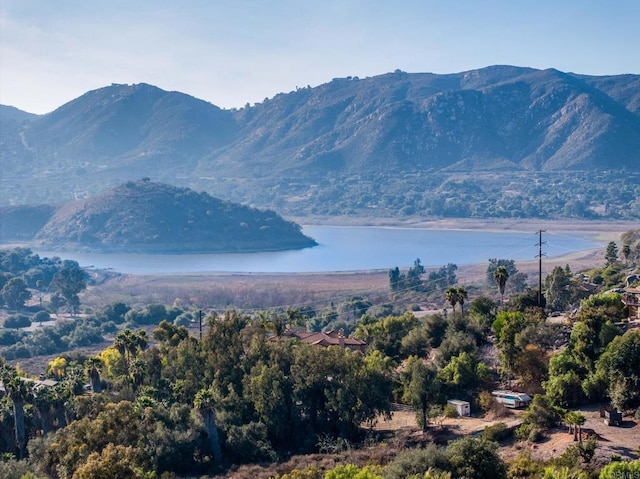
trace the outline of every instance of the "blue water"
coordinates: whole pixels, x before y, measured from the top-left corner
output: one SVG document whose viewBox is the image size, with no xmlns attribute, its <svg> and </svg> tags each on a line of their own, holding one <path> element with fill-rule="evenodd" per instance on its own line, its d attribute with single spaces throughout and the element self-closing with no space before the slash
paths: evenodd
<svg viewBox="0 0 640 479">
<path fill-rule="evenodd" d="M 162 255 L 69 253 L 43 251 L 31 248 L 41 256 L 58 256 L 64 259 L 74 259 L 84 266 L 92 266 L 98 268 L 110 268 L 118 272 L 138 274 L 213 272 L 278 273 L 348 271 L 399 268 L 411 266 L 418 257 L 424 266 L 440 266 L 451 262 L 459 265 L 477 263 L 487 263 L 489 258 L 510 259 L 517 261 L 532 260 L 538 255 L 538 236 L 533 231 L 529 233 L 415 229 L 411 228 L 305 226 L 302 231 L 320 244 L 316 247 L 292 251 L 260 253 Z M 543 253 L 547 258 L 577 251 L 598 248 L 604 245 L 584 235 L 559 235 L 549 231 L 543 235 Z"/>
</svg>

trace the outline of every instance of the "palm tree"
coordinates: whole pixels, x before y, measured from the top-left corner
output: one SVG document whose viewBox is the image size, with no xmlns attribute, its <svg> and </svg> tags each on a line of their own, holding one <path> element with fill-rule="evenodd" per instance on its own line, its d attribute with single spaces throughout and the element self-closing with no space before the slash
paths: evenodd
<svg viewBox="0 0 640 479">
<path fill-rule="evenodd" d="M 586 421 L 586 417 L 582 414 L 580 413 L 576 413 L 576 417 L 575 424 L 578 428 L 578 438 L 580 443 L 582 443 L 582 439 L 581 430 Z"/>
<path fill-rule="evenodd" d="M 146 374 L 146 363 L 140 358 L 135 358 L 132 362 L 130 366 L 130 370 L 131 382 L 135 392 L 138 388 L 138 387 L 142 385 Z"/>
<path fill-rule="evenodd" d="M 122 356 L 123 360 L 123 366 L 127 375 L 132 358 L 135 358 L 140 351 L 144 351 L 146 349 L 148 342 L 148 338 L 145 331 L 141 330 L 135 333 L 129 329 L 124 329 L 116 334 L 114 341 L 114 346 Z"/>
<path fill-rule="evenodd" d="M 29 384 L 19 377 L 14 372 L 12 376 L 4 375 L 5 379 L 3 381 L 7 394 L 10 398 L 13 404 L 14 419 L 15 437 L 20 459 L 25 458 L 26 448 L 25 423 L 24 412 L 25 403 L 33 399 L 32 389 Z"/>
<path fill-rule="evenodd" d="M 52 389 L 48 387 L 41 387 L 34 396 L 34 405 L 40 417 L 41 427 L 42 431 L 45 436 L 52 430 L 53 426 L 52 412 L 54 401 L 54 395 Z"/>
<path fill-rule="evenodd" d="M 456 287 L 452 286 L 446 290 L 446 299 L 452 306 L 453 312 L 455 315 L 455 307 L 457 303 L 458 305 L 458 290 Z"/>
<path fill-rule="evenodd" d="M 494 272 L 493 277 L 499 289 L 501 296 L 501 306 L 503 303 L 504 293 L 505 291 L 506 283 L 509 277 L 509 272 L 505 266 L 498 266 Z"/>
<path fill-rule="evenodd" d="M 582 426 L 586 419 L 583 415 L 572 411 L 565 414 L 564 419 L 565 423 L 569 426 L 569 432 L 574 434 L 573 440 L 576 441 L 578 440 L 578 426 Z"/>
<path fill-rule="evenodd" d="M 464 306 L 465 300 L 469 299 L 468 298 L 468 294 L 466 290 L 463 286 L 459 286 L 455 289 L 457 289 L 457 300 L 461 307 L 461 317 L 464 318 Z"/>
<path fill-rule="evenodd" d="M 132 340 L 133 333 L 128 328 L 117 333 L 114 339 L 113 345 L 120 354 L 122 359 L 123 367 L 126 374 L 128 371 L 128 356 L 133 338 Z"/>
<path fill-rule="evenodd" d="M 140 352 L 146 350 L 148 343 L 148 338 L 147 334 L 145 330 L 139 330 L 134 334 L 132 343 L 131 348 L 131 352 L 134 357 Z"/>
<path fill-rule="evenodd" d="M 55 414 L 56 423 L 58 428 L 62 428 L 66 426 L 68 422 L 67 419 L 67 406 L 69 403 L 69 392 L 66 386 L 62 383 L 57 383 L 52 389 L 52 407 Z"/>
<path fill-rule="evenodd" d="M 276 337 L 279 338 L 283 335 L 286 330 L 287 323 L 281 314 L 274 311 L 271 316 L 270 325 L 269 323 L 270 328 Z"/>
<path fill-rule="evenodd" d="M 222 455 L 216 420 L 215 399 L 211 390 L 207 389 L 200 389 L 195 397 L 194 405 L 200 414 L 204 423 L 204 426 L 207 433 L 212 450 L 213 456 L 215 462 L 220 462 L 222 458 Z"/>
<path fill-rule="evenodd" d="M 287 326 L 290 331 L 294 326 L 297 327 L 304 325 L 305 319 L 304 315 L 300 311 L 298 308 L 287 308 L 286 312 L 287 320 Z"/>
<path fill-rule="evenodd" d="M 102 362 L 100 358 L 94 356 L 87 359 L 84 364 L 85 372 L 90 382 L 93 393 L 101 393 L 100 371 L 102 366 Z"/>
</svg>

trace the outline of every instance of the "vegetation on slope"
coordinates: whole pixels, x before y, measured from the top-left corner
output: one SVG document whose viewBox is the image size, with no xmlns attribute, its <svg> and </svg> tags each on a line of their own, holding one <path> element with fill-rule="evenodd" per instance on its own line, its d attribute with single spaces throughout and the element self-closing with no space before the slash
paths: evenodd
<svg viewBox="0 0 640 479">
<path fill-rule="evenodd" d="M 295 223 L 286 221 L 272 211 L 263 211 L 223 201 L 212 197 L 205 193 L 197 193 L 191 190 L 142 180 L 135 182 L 130 182 L 87 199 L 62 206 L 34 237 L 41 243 L 56 248 L 68 248 L 74 245 L 100 251 L 143 252 L 149 253 L 226 252 L 264 251 L 303 248 L 315 245 L 313 240 L 303 235 Z"/>
</svg>

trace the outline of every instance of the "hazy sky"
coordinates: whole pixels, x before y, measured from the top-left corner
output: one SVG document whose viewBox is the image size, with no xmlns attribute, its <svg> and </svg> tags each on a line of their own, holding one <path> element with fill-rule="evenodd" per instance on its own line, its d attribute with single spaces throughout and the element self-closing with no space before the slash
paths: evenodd
<svg viewBox="0 0 640 479">
<path fill-rule="evenodd" d="M 398 69 L 410 72 L 454 73 L 497 64 L 549 68 L 595 75 L 640 73 L 640 0 L 262 0 L 0 0 L 0 103 L 35 113 L 46 113 L 90 90 L 116 83 L 149 83 L 164 89 L 181 91 L 225 108 L 239 107 L 308 85 L 316 86 L 337 77 L 378 75 Z"/>
</svg>

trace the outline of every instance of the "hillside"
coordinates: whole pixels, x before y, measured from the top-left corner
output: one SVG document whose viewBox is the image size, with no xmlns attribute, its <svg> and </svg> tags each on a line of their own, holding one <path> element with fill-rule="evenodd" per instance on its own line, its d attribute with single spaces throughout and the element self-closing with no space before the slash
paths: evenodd
<svg viewBox="0 0 640 479">
<path fill-rule="evenodd" d="M 214 198 L 205 193 L 197 193 L 191 190 L 142 180 L 125 184 L 84 200 L 68 203 L 60 207 L 35 235 L 35 240 L 41 244 L 56 249 L 80 248 L 91 251 L 109 252 L 175 253 L 198 252 L 238 252 L 294 249 L 312 246 L 316 243 L 301 233 L 299 225 L 286 221 L 272 211 L 261 211 Z"/>
<path fill-rule="evenodd" d="M 12 241 L 31 240 L 37 233 L 50 219 L 57 209 L 57 207 L 50 205 L 20 205 L 14 206 L 0 207 L 0 241 Z"/>
<path fill-rule="evenodd" d="M 219 198 L 276 209 L 284 214 L 303 216 L 346 214 L 358 216 L 412 214 L 463 217 L 499 217 L 516 210 L 517 217 L 637 218 L 640 207 L 628 198 L 638 198 L 637 164 L 640 160 L 640 75 L 592 76 L 508 66 L 494 66 L 472 71 L 446 75 L 397 72 L 366 78 L 338 78 L 317 87 L 302 88 L 238 110 L 224 110 L 180 92 L 166 92 L 149 84 L 113 85 L 87 93 L 53 111 L 0 134 L 3 176 L 10 179 L 0 194 L 0 204 L 43 203 L 86 197 L 95 191 L 141 177 L 215 193 Z M 554 184 L 571 183 L 573 194 L 556 198 Z M 513 207 L 512 191 L 523 194 Z M 582 198 L 581 190 L 595 193 L 594 198 Z M 606 180 L 607 192 L 597 189 Z M 542 206 L 530 203 L 543 197 Z M 602 178 L 593 182 L 593 171 Z"/>
</svg>

